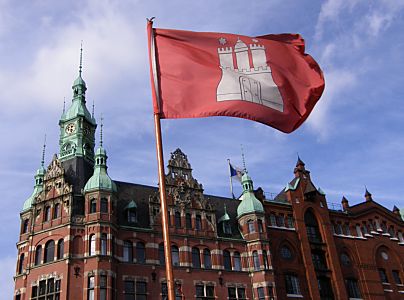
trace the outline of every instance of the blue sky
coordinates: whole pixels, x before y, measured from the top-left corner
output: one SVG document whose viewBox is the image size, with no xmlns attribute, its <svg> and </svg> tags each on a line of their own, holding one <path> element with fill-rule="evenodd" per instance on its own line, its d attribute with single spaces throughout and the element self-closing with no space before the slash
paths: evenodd
<svg viewBox="0 0 404 300">
<path fill-rule="evenodd" d="M 292 177 L 298 152 L 311 172 L 314 183 L 326 192 L 328 201 L 338 203 L 344 194 L 352 204 L 363 201 L 365 184 L 376 201 L 390 209 L 395 205 L 403 207 L 404 188 L 400 175 L 404 166 L 403 104 L 404 58 L 402 51 L 404 47 L 404 1 L 333 0 L 323 1 L 264 0 L 260 1 L 179 1 L 22 1 L 0 0 L 0 133 L 2 137 L 0 161 L 0 186 L 2 206 L 0 213 L 0 288 L 5 299 L 11 299 L 16 258 L 16 244 L 20 227 L 19 212 L 25 199 L 32 193 L 33 176 L 40 163 L 43 137 L 47 133 L 46 164 L 58 150 L 58 123 L 62 110 L 64 96 L 69 106 L 71 98 L 71 83 L 77 77 L 80 41 L 84 44 L 84 78 L 87 84 L 88 107 L 95 101 L 96 116 L 104 115 L 104 143 L 109 155 L 109 173 L 113 179 L 152 185 L 157 185 L 157 176 L 146 41 L 146 18 L 156 16 L 155 27 L 237 33 L 251 36 L 272 33 L 296 32 L 302 34 L 306 41 L 306 49 L 319 63 L 325 74 L 326 88 L 323 96 L 306 123 L 294 133 L 286 135 L 264 125 L 241 119 L 219 117 L 215 118 L 163 121 L 163 138 L 166 162 L 170 153 L 179 147 L 187 154 L 194 170 L 194 175 L 210 194 L 229 196 L 227 158 L 241 166 L 240 143 L 244 148 L 247 167 L 256 187 L 261 186 L 268 193 L 278 193 Z"/>
</svg>

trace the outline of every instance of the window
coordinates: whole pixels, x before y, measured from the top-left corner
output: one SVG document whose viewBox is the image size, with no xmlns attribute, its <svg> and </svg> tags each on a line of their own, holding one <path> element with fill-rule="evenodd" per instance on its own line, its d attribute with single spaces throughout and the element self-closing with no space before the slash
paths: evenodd
<svg viewBox="0 0 404 300">
<path fill-rule="evenodd" d="M 261 219 L 258 219 L 258 228 L 260 233 L 263 233 L 264 231 L 263 223 Z"/>
<path fill-rule="evenodd" d="M 318 243 L 323 241 L 322 240 L 317 221 L 314 215 L 311 211 L 307 211 L 305 214 L 304 219 L 306 227 L 307 235 L 310 242 Z"/>
<path fill-rule="evenodd" d="M 133 262 L 133 246 L 131 241 L 124 241 L 123 250 L 123 258 L 124 262 Z"/>
<path fill-rule="evenodd" d="M 400 274 L 398 270 L 392 270 L 392 274 L 395 282 L 397 284 L 402 284 L 401 277 L 400 279 Z"/>
<path fill-rule="evenodd" d="M 38 246 L 37 246 L 35 254 L 35 265 L 37 265 L 41 264 L 42 254 L 42 246 L 40 245 Z"/>
<path fill-rule="evenodd" d="M 124 295 L 125 293 L 124 299 L 126 300 L 130 300 L 135 299 L 135 282 L 131 280 L 125 280 L 124 283 Z"/>
<path fill-rule="evenodd" d="M 381 224 L 381 228 L 383 233 L 387 233 L 387 227 L 386 222 L 382 222 Z"/>
<path fill-rule="evenodd" d="M 285 224 L 284 215 L 281 214 L 276 217 L 277 225 L 279 227 L 285 227 Z"/>
<path fill-rule="evenodd" d="M 333 300 L 334 298 L 330 278 L 323 276 L 321 276 L 317 278 L 318 286 L 319 287 L 320 299 L 325 300 Z"/>
<path fill-rule="evenodd" d="M 212 267 L 211 257 L 211 253 L 209 249 L 205 248 L 203 252 L 204 261 L 204 265 L 205 269 L 211 269 Z"/>
<path fill-rule="evenodd" d="M 259 256 L 257 251 L 253 251 L 253 259 L 254 271 L 259 271 L 260 269 L 260 265 Z"/>
<path fill-rule="evenodd" d="M 348 236 L 352 235 L 351 234 L 349 224 L 345 224 L 344 229 L 344 234 Z"/>
<path fill-rule="evenodd" d="M 45 245 L 45 252 L 44 261 L 45 263 L 52 262 L 54 260 L 54 256 L 55 244 L 53 240 L 49 240 Z"/>
<path fill-rule="evenodd" d="M 18 274 L 22 274 L 23 270 L 24 262 L 24 254 L 21 254 L 19 259 L 18 268 Z"/>
<path fill-rule="evenodd" d="M 137 242 L 136 245 L 136 255 L 137 263 L 139 263 L 144 264 L 146 261 L 146 257 L 145 244 L 142 242 Z"/>
<path fill-rule="evenodd" d="M 241 271 L 241 256 L 239 252 L 234 252 L 233 258 L 234 266 L 233 266 L 235 271 Z"/>
<path fill-rule="evenodd" d="M 285 274 L 285 280 L 286 290 L 287 294 L 295 295 L 299 295 L 301 294 L 300 289 L 299 281 L 298 277 L 294 274 Z"/>
<path fill-rule="evenodd" d="M 89 300 L 93 300 L 95 299 L 94 296 L 95 277 L 93 276 L 89 276 L 88 278 L 88 282 L 87 299 Z"/>
<path fill-rule="evenodd" d="M 194 247 L 192 249 L 192 266 L 195 268 L 200 268 L 201 266 L 200 253 L 198 248 Z"/>
<path fill-rule="evenodd" d="M 165 244 L 161 243 L 159 245 L 159 262 L 161 266 L 165 265 L 165 256 L 164 245 Z"/>
<path fill-rule="evenodd" d="M 317 270 L 327 270 L 327 266 L 324 252 L 323 251 L 319 251 L 315 250 L 317 251 L 312 251 L 312 259 L 314 267 Z"/>
<path fill-rule="evenodd" d="M 232 233 L 231 226 L 229 221 L 223 221 L 223 232 L 226 234 L 230 234 Z"/>
<path fill-rule="evenodd" d="M 175 300 L 180 300 L 184 299 L 182 298 L 183 292 L 182 294 L 181 284 L 176 283 L 175 286 Z M 161 282 L 161 288 L 162 300 L 167 300 L 168 298 L 168 290 L 167 283 L 163 282 L 162 284 Z"/>
<path fill-rule="evenodd" d="M 46 206 L 44 212 L 45 216 L 44 214 L 44 221 L 46 222 L 50 221 L 51 217 L 51 208 L 50 206 Z"/>
<path fill-rule="evenodd" d="M 363 237 L 363 234 L 361 228 L 359 224 L 357 224 L 356 227 L 357 236 L 359 237 Z"/>
<path fill-rule="evenodd" d="M 201 230 L 202 228 L 201 216 L 200 215 L 196 215 L 196 222 L 195 227 L 196 225 L 196 230 Z"/>
<path fill-rule="evenodd" d="M 341 264 L 345 266 L 349 266 L 351 263 L 351 261 L 348 255 L 349 254 L 343 253 L 342 252 L 340 257 L 341 261 Z"/>
<path fill-rule="evenodd" d="M 64 241 L 65 240 L 61 239 L 58 241 L 57 248 L 57 259 L 62 259 L 64 255 Z"/>
<path fill-rule="evenodd" d="M 362 298 L 358 284 L 358 281 L 355 279 L 350 278 L 345 280 L 347 292 L 349 298 Z"/>
<path fill-rule="evenodd" d="M 264 249 L 262 253 L 264 265 L 264 269 L 267 270 L 269 269 L 269 263 L 267 253 Z"/>
<path fill-rule="evenodd" d="M 188 229 L 192 229 L 192 220 L 191 215 L 192 214 L 188 213 L 186 215 L 186 228 Z"/>
<path fill-rule="evenodd" d="M 181 228 L 181 216 L 180 212 L 175 212 L 175 227 L 177 228 Z"/>
<path fill-rule="evenodd" d="M 270 216 L 270 222 L 271 226 L 275 226 L 276 227 L 277 225 L 276 218 L 275 214 L 271 213 Z"/>
<path fill-rule="evenodd" d="M 391 238 L 394 238 L 395 236 L 395 232 L 393 227 L 391 225 L 389 228 L 389 233 Z"/>
<path fill-rule="evenodd" d="M 294 228 L 294 221 L 293 216 L 289 215 L 287 217 L 287 224 L 288 228 Z"/>
<path fill-rule="evenodd" d="M 340 235 L 342 235 L 343 234 L 342 227 L 340 223 L 338 223 L 334 225 L 334 228 L 335 234 Z"/>
<path fill-rule="evenodd" d="M 102 233 L 101 236 L 101 255 L 107 255 L 107 235 L 106 233 Z"/>
<path fill-rule="evenodd" d="M 380 268 L 379 270 L 378 268 L 379 275 L 382 283 L 389 283 L 385 269 Z"/>
<path fill-rule="evenodd" d="M 60 215 L 60 205 L 58 202 L 57 205 L 56 203 L 54 207 L 53 218 L 55 219 L 59 217 Z"/>
<path fill-rule="evenodd" d="M 173 245 L 174 246 L 171 246 L 172 263 L 175 266 L 179 266 L 179 248 L 177 246 Z"/>
<path fill-rule="evenodd" d="M 281 249 L 281 253 L 280 253 L 282 258 L 287 259 L 291 259 L 292 257 L 292 253 L 289 247 L 287 246 L 282 246 Z"/>
<path fill-rule="evenodd" d="M 265 292 L 263 287 L 258 287 L 260 288 L 257 288 L 258 299 L 261 300 L 265 300 Z"/>
<path fill-rule="evenodd" d="M 29 299 L 36 300 L 43 300 L 47 299 L 52 300 L 59 300 L 60 298 L 60 280 L 55 280 L 54 278 L 50 278 L 46 280 L 41 280 L 38 285 L 36 285 L 32 286 L 31 294 L 31 298 Z"/>
<path fill-rule="evenodd" d="M 362 228 L 364 234 L 368 234 L 368 228 L 365 222 L 364 221 Z"/>
<path fill-rule="evenodd" d="M 245 288 L 228 287 L 228 300 L 242 300 L 247 299 L 246 297 Z"/>
<path fill-rule="evenodd" d="M 94 198 L 90 200 L 90 213 L 95 213 L 96 211 L 96 198 L 95 200 Z"/>
<path fill-rule="evenodd" d="M 90 236 L 89 243 L 90 241 L 89 248 L 89 256 L 92 256 L 96 254 L 96 238 L 95 234 L 91 234 Z"/>
<path fill-rule="evenodd" d="M 404 240 L 403 233 L 400 231 L 396 234 L 398 235 L 398 238 L 401 244 L 402 242 L 403 244 Z"/>
<path fill-rule="evenodd" d="M 135 299 L 138 300 L 146 300 L 147 298 L 147 283 L 143 281 L 137 281 L 136 284 Z"/>
<path fill-rule="evenodd" d="M 249 233 L 253 233 L 255 232 L 255 228 L 254 223 L 252 220 L 248 220 L 247 222 L 248 226 L 248 231 Z"/>
<path fill-rule="evenodd" d="M 214 292 L 214 286 L 210 285 L 196 285 L 196 300 L 211 300 L 215 299 Z"/>
<path fill-rule="evenodd" d="M 231 271 L 231 259 L 230 252 L 226 250 L 224 250 L 223 253 L 223 259 L 224 269 L 228 271 Z"/>
<path fill-rule="evenodd" d="M 106 198 L 101 198 L 100 205 L 100 212 L 103 213 L 108 213 L 108 199 Z"/>
<path fill-rule="evenodd" d="M 28 231 L 29 219 L 25 219 L 24 221 L 23 219 L 22 232 L 23 233 L 27 233 Z"/>
<path fill-rule="evenodd" d="M 100 281 L 99 285 L 100 287 L 100 300 L 106 300 L 107 298 L 107 276 L 103 275 L 100 275 L 99 279 Z"/>
</svg>

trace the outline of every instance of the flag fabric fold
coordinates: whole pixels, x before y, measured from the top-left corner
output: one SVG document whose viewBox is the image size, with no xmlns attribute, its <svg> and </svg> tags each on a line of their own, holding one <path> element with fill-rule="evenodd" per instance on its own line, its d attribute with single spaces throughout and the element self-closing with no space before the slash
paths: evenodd
<svg viewBox="0 0 404 300">
<path fill-rule="evenodd" d="M 151 74 L 154 79 L 153 90 L 154 112 L 159 113 L 161 118 L 189 118 L 215 116 L 226 116 L 250 119 L 273 127 L 284 132 L 291 132 L 299 127 L 309 115 L 324 90 L 324 79 L 321 69 L 312 57 L 305 53 L 304 39 L 298 34 L 267 35 L 252 37 L 225 33 L 195 32 L 178 30 L 154 29 L 149 23 L 149 50 L 155 54 L 150 56 Z"/>
<path fill-rule="evenodd" d="M 234 177 L 239 181 L 241 182 L 241 178 L 244 173 L 244 172 L 241 168 L 233 166 L 229 161 L 230 175 L 230 177 Z"/>
</svg>

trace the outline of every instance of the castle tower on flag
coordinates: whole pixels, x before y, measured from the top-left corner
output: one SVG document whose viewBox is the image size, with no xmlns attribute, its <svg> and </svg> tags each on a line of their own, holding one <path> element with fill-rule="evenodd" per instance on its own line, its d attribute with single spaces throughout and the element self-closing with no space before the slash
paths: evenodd
<svg viewBox="0 0 404 300">
<path fill-rule="evenodd" d="M 220 67 L 222 71 L 222 76 L 217 89 L 217 101 L 242 100 L 257 103 L 274 109 L 283 113 L 283 101 L 278 88 L 273 79 L 271 69 L 267 64 L 266 53 L 266 49 L 263 45 L 259 45 L 257 39 L 252 39 L 253 44 L 247 46 L 242 40 L 238 39 L 234 47 L 234 52 L 232 47 L 222 47 L 218 48 L 218 52 L 220 63 Z M 224 46 L 228 41 L 224 38 L 220 38 L 219 43 Z M 234 54 L 237 65 L 238 66 L 234 66 Z M 250 56 L 253 65 L 250 64 Z"/>
</svg>

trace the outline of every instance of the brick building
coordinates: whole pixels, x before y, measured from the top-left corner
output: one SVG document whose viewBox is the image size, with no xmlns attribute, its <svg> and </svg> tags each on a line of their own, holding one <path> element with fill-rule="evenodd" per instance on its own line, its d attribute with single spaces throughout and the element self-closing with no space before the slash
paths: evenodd
<svg viewBox="0 0 404 300">
<path fill-rule="evenodd" d="M 170 221 L 171 246 L 177 299 L 404 299 L 404 223 L 397 207 L 391 211 L 374 201 L 367 190 L 364 202 L 351 207 L 344 197 L 340 207 L 329 206 L 323 191 L 315 186 L 304 164 L 299 158 L 289 184 L 273 199 L 266 199 L 262 188 L 254 190 L 251 177 L 246 172 L 242 178 L 243 193 L 238 200 L 203 194 L 203 186 L 193 177 L 191 166 L 185 154 L 177 148 L 171 155 L 166 176 Z M 163 242 L 162 238 L 159 195 L 157 187 L 114 181 L 107 174 L 107 155 L 102 143 L 102 124 L 100 145 L 94 154 L 96 121 L 86 108 L 85 99 L 86 85 L 80 74 L 73 85 L 73 99 L 71 105 L 62 115 L 60 121 L 60 151 L 45 169 L 43 160 L 36 174 L 33 194 L 25 201 L 21 214 L 21 232 L 19 236 L 14 298 L 19 300 L 78 299 L 165 299 L 166 291 Z"/>
</svg>

